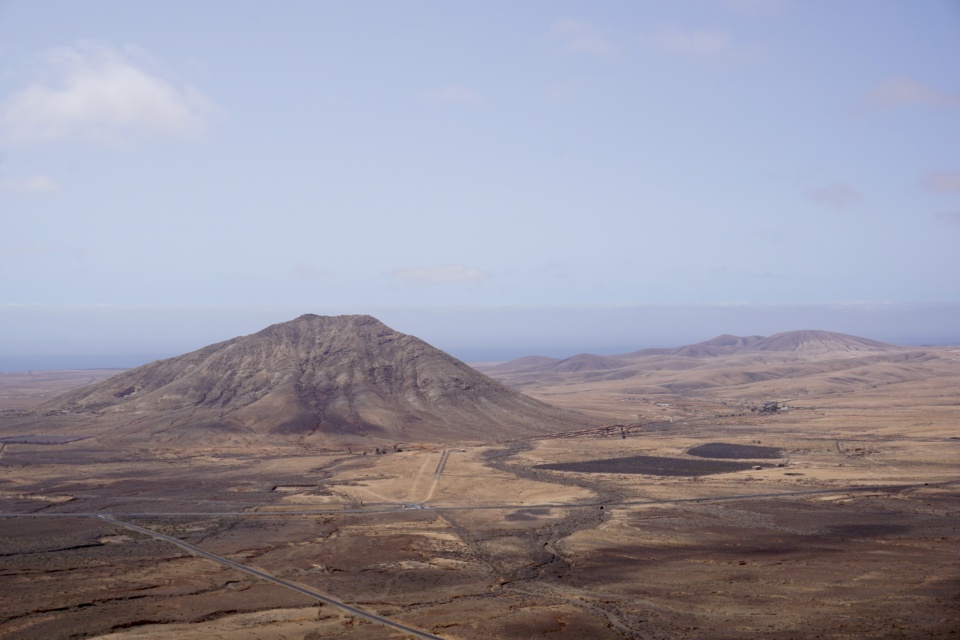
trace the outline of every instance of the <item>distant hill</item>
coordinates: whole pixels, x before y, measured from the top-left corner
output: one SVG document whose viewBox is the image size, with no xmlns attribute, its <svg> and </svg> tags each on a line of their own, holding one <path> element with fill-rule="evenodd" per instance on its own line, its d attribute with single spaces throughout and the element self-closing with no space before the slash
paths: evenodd
<svg viewBox="0 0 960 640">
<path fill-rule="evenodd" d="M 755 351 L 772 352 L 832 353 L 836 354 L 845 353 L 858 354 L 875 353 L 903 349 L 898 346 L 840 333 L 814 330 L 801 330 L 779 333 L 756 342 L 748 348 Z"/>
<path fill-rule="evenodd" d="M 712 357 L 729 354 L 749 349 L 763 340 L 763 336 L 754 336 L 742 337 L 725 334 L 706 341 L 674 349 L 671 355 L 694 357 Z"/>
<path fill-rule="evenodd" d="M 568 373 L 592 371 L 607 371 L 629 366 L 656 356 L 676 356 L 694 358 L 710 358 L 754 351 L 763 352 L 801 352 L 807 355 L 832 353 L 837 354 L 861 355 L 905 349 L 897 346 L 845 334 L 815 330 L 799 330 L 779 333 L 769 337 L 759 336 L 737 336 L 726 334 L 698 343 L 671 348 L 650 348 L 619 355 L 607 356 L 588 354 L 580 354 L 564 359 L 529 356 L 502 363 L 481 367 L 482 371 L 495 375 L 530 373 Z"/>
<path fill-rule="evenodd" d="M 613 358 L 629 359 L 652 355 L 670 355 L 700 358 L 726 355 L 751 351 L 770 351 L 820 353 L 863 353 L 896 350 L 902 347 L 844 334 L 818 330 L 797 330 L 779 333 L 769 337 L 759 336 L 751 336 L 743 337 L 726 334 L 701 342 L 674 348 L 662 349 L 648 349 Z"/>
<path fill-rule="evenodd" d="M 570 372 L 608 370 L 620 368 L 628 363 L 616 357 L 588 354 L 579 354 L 547 366 L 551 371 L 562 372 Z"/>
<path fill-rule="evenodd" d="M 675 395 L 704 397 L 735 398 L 806 396 L 840 393 L 922 381 L 942 371 L 952 371 L 954 357 L 949 349 L 903 347 L 840 333 L 812 330 L 782 332 L 769 337 L 721 335 L 706 341 L 680 347 L 648 349 L 615 356 L 593 356 L 583 354 L 564 360 L 525 360 L 527 366 L 519 368 L 508 362 L 488 371 L 490 375 L 516 389 L 557 399 L 588 391 L 598 397 Z"/>
<path fill-rule="evenodd" d="M 711 357 L 728 354 L 747 348 L 765 338 L 761 336 L 755 336 L 743 337 L 726 334 L 701 342 L 674 348 L 650 348 L 615 357 L 631 359 L 641 357 L 659 355 L 676 355 L 690 357 Z"/>
<path fill-rule="evenodd" d="M 415 337 L 396 332 L 371 316 L 305 316 L 269 327 L 257 333 L 204 347 L 194 352 L 131 369 L 100 383 L 71 392 L 39 406 L 32 415 L 82 418 L 119 425 L 104 437 L 125 441 L 175 441 L 185 443 L 244 442 L 295 438 L 319 444 L 382 441 L 502 440 L 583 427 L 591 420 L 556 408 L 513 391 Z"/>
<path fill-rule="evenodd" d="M 516 372 L 522 372 L 530 370 L 534 371 L 554 363 L 560 362 L 562 359 L 543 356 L 527 356 L 504 362 L 474 364 L 476 368 L 489 374 L 491 372 L 511 373 Z"/>
</svg>

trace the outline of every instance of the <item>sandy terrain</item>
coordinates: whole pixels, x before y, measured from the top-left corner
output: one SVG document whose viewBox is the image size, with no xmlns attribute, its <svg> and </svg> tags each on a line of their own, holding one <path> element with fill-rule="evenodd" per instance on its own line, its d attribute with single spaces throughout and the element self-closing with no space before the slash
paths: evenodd
<svg viewBox="0 0 960 640">
<path fill-rule="evenodd" d="M 366 448 L 255 447 L 107 447 L 94 438 L 59 445 L 5 444 L 0 455 L 0 512 L 37 517 L 0 517 L 0 635 L 6 638 L 397 638 L 405 636 L 306 597 L 94 517 L 105 512 L 443 638 L 957 638 L 960 626 L 960 363 L 955 351 L 935 360 L 898 366 L 898 383 L 879 384 L 890 364 L 864 365 L 857 386 L 841 379 L 795 396 L 770 391 L 772 380 L 711 386 L 701 393 L 640 393 L 620 381 L 586 382 L 582 371 L 521 388 L 539 399 L 589 410 L 615 427 L 500 442 L 372 444 Z M 780 456 L 751 459 L 743 471 L 686 476 L 652 475 L 639 468 L 600 473 L 536 468 L 540 465 L 650 456 L 703 462 L 688 450 L 711 442 L 777 448 Z M 770 400 L 789 407 L 771 414 L 749 409 Z"/>
<path fill-rule="evenodd" d="M 92 369 L 94 370 L 41 371 L 14 373 L 0 372 L 0 414 L 31 409 L 46 401 L 50 400 L 69 390 L 105 380 L 121 371 L 116 369 Z"/>
</svg>

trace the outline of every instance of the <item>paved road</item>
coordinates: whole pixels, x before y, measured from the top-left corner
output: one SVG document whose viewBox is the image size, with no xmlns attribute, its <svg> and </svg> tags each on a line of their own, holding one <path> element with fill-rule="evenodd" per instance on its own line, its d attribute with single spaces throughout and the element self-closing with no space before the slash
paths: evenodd
<svg viewBox="0 0 960 640">
<path fill-rule="evenodd" d="M 358 617 L 393 628 L 418 638 L 442 640 L 440 636 L 434 635 L 402 624 L 344 603 L 307 588 L 271 575 L 267 573 L 203 550 L 179 539 L 130 523 L 118 520 L 111 515 L 101 514 L 97 516 L 104 520 L 131 530 L 139 532 L 178 546 L 193 554 L 218 562 L 232 568 L 269 581 L 338 608 Z"/>
</svg>

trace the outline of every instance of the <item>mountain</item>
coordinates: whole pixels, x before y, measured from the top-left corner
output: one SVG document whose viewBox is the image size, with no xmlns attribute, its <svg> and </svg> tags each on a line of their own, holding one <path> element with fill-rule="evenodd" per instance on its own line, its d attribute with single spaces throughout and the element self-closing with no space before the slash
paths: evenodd
<svg viewBox="0 0 960 640">
<path fill-rule="evenodd" d="M 861 355 L 869 353 L 876 353 L 903 349 L 898 346 L 840 333 L 816 330 L 798 330 L 775 334 L 756 342 L 748 348 L 753 351 L 770 352 L 803 352 L 807 354 L 820 353 Z"/>
<path fill-rule="evenodd" d="M 549 367 L 551 371 L 562 372 L 599 371 L 609 370 L 621 368 L 629 363 L 614 356 L 602 356 L 591 354 L 579 354 L 560 361 Z"/>
<path fill-rule="evenodd" d="M 720 356 L 753 351 L 772 352 L 802 352 L 807 355 L 816 354 L 847 354 L 855 355 L 903 349 L 898 346 L 840 333 L 818 330 L 795 330 L 779 333 L 769 337 L 759 336 L 749 336 L 743 337 L 726 334 L 701 342 L 674 348 L 663 348 L 647 349 L 611 358 L 630 359 L 654 355 L 667 355 L 699 358 Z"/>
<path fill-rule="evenodd" d="M 558 365 L 566 361 L 527 362 L 524 368 L 512 368 L 510 363 L 503 363 L 495 370 L 484 370 L 501 382 L 529 394 L 556 402 L 570 403 L 579 394 L 589 394 L 598 416 L 603 409 L 610 419 L 631 419 L 631 411 L 657 397 L 741 402 L 746 399 L 826 398 L 848 393 L 883 394 L 890 384 L 899 389 L 929 387 L 934 379 L 938 381 L 932 388 L 947 388 L 956 377 L 957 349 L 928 347 L 905 347 L 834 332 L 811 330 L 781 332 L 768 337 L 722 335 L 704 342 L 668 349 L 651 349 L 615 356 L 575 356 L 578 362 L 593 363 L 591 367 L 561 369 Z M 619 368 L 606 367 L 617 362 L 621 363 Z"/>
<path fill-rule="evenodd" d="M 691 357 L 712 357 L 729 354 L 748 349 L 763 340 L 763 336 L 753 336 L 743 337 L 725 334 L 703 342 L 678 348 L 672 351 L 671 355 L 675 355 Z"/>
<path fill-rule="evenodd" d="M 799 389 L 846 389 L 875 383 L 864 367 L 888 372 L 876 380 L 877 385 L 911 378 L 911 368 L 923 358 L 934 357 L 923 351 L 884 343 L 845 334 L 815 330 L 800 330 L 780 333 L 768 337 L 723 335 L 698 343 L 672 348 L 653 348 L 615 356 L 576 355 L 565 360 L 524 358 L 481 370 L 507 385 L 531 394 L 549 387 L 551 396 L 560 398 L 571 385 L 589 385 L 598 392 L 602 389 L 635 395 L 669 393 L 728 393 L 740 395 L 759 388 L 787 388 L 785 384 L 777 381 L 792 380 L 790 386 Z"/>
<path fill-rule="evenodd" d="M 675 355 L 698 358 L 724 355 L 742 350 L 763 339 L 763 336 L 755 336 L 743 337 L 726 334 L 708 340 L 693 344 L 670 348 L 649 348 L 619 356 L 612 357 L 632 360 L 649 356 Z"/>
<path fill-rule="evenodd" d="M 246 442 L 292 439 L 323 445 L 389 441 L 503 440 L 576 428 L 592 423 L 588 418 L 552 407 L 505 387 L 419 339 L 391 329 L 371 316 L 305 316 L 269 327 L 257 333 L 215 344 L 181 356 L 154 362 L 59 397 L 35 409 L 35 416 L 107 421 L 117 426 L 102 437 L 124 441 L 138 440 L 187 443 Z"/>
<path fill-rule="evenodd" d="M 490 375 L 494 373 L 513 373 L 529 371 L 536 371 L 553 363 L 561 362 L 560 358 L 555 358 L 543 356 L 527 356 L 516 359 L 502 362 L 479 363 L 472 365 L 479 369 Z"/>
<path fill-rule="evenodd" d="M 673 348 L 650 348 L 620 355 L 608 356 L 581 354 L 564 359 L 529 356 L 506 362 L 480 367 L 483 371 L 495 376 L 531 374 L 574 373 L 593 371 L 610 371 L 645 362 L 651 362 L 653 357 L 676 356 L 690 358 L 713 358 L 735 354 L 757 352 L 774 352 L 816 355 L 854 356 L 905 350 L 903 347 L 839 333 L 816 330 L 797 330 L 780 333 L 767 337 L 757 335 L 744 337 L 726 334 L 705 341 Z"/>
</svg>

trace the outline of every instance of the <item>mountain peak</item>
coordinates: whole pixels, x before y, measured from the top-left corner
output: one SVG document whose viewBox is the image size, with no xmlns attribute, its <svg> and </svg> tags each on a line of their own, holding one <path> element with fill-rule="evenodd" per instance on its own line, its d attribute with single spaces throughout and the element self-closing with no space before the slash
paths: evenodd
<svg viewBox="0 0 960 640">
<path fill-rule="evenodd" d="M 759 351 L 802 352 L 808 353 L 861 352 L 876 352 L 894 350 L 900 347 L 889 344 L 851 335 L 821 330 L 795 330 L 774 334 L 753 344 L 749 349 Z"/>
<path fill-rule="evenodd" d="M 400 441 L 437 441 L 516 438 L 582 426 L 589 421 L 580 416 L 567 413 L 502 386 L 449 355 L 412 336 L 397 332 L 369 315 L 329 316 L 306 314 L 290 321 L 272 325 L 260 331 L 127 371 L 101 383 L 61 396 L 37 409 L 47 414 L 95 414 L 138 425 L 134 430 L 116 432 L 139 438 L 144 430 L 163 438 L 177 437 L 213 441 L 224 434 L 250 442 L 270 437 L 308 437 L 317 442 L 358 442 L 373 436 Z"/>
</svg>

